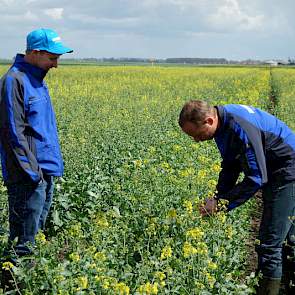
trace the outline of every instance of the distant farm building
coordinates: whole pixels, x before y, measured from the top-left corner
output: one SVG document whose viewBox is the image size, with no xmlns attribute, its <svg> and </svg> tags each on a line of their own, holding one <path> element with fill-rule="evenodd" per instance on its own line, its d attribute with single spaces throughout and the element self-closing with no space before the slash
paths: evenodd
<svg viewBox="0 0 295 295">
<path fill-rule="evenodd" d="M 272 60 L 268 60 L 264 62 L 266 65 L 273 66 L 278 66 L 279 62 L 278 64 L 278 61 Z"/>
</svg>

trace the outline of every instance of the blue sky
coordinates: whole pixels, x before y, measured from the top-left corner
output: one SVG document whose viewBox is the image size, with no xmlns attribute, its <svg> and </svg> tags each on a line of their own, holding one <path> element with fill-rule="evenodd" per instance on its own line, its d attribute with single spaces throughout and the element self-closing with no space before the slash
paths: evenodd
<svg viewBox="0 0 295 295">
<path fill-rule="evenodd" d="M 0 0 L 0 58 L 12 58 L 16 52 L 24 52 L 26 35 L 34 29 L 42 27 L 55 29 L 59 34 L 66 45 L 73 48 L 75 52 L 66 56 L 78 58 L 89 57 L 132 57 L 155 58 L 182 57 L 221 57 L 234 60 L 255 59 L 284 59 L 295 57 L 295 19 L 293 14 L 295 9 L 295 1 L 291 0 L 142 0 L 85 0 L 81 1 L 59 0 Z"/>
</svg>

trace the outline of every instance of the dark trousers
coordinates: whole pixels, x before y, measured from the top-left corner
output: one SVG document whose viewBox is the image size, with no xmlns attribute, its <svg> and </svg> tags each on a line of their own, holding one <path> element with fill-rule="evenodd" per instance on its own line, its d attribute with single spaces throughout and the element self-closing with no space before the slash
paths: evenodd
<svg viewBox="0 0 295 295">
<path fill-rule="evenodd" d="M 9 249 L 15 239 L 16 239 L 16 245 L 14 249 L 17 256 L 21 256 L 31 253 L 27 245 L 29 242 L 34 244 L 35 235 L 36 235 L 39 229 L 44 230 L 47 216 L 52 202 L 53 192 L 53 177 L 45 175 L 43 181 L 38 184 L 26 184 L 26 183 L 7 185 L 8 192 L 9 212 L 9 225 L 10 229 L 9 242 Z"/>
<path fill-rule="evenodd" d="M 280 186 L 280 185 L 269 184 L 264 187 L 263 192 L 263 203 L 264 207 L 260 226 L 259 235 L 260 244 L 256 248 L 258 255 L 258 268 L 262 273 L 264 277 L 271 278 L 281 278 L 283 270 L 283 253 L 286 250 L 290 254 L 285 256 L 290 260 L 287 264 L 284 263 L 288 269 L 284 269 L 284 271 L 295 271 L 294 255 L 295 251 L 295 229 L 294 222 L 291 218 L 295 216 L 295 182 L 291 182 Z"/>
</svg>

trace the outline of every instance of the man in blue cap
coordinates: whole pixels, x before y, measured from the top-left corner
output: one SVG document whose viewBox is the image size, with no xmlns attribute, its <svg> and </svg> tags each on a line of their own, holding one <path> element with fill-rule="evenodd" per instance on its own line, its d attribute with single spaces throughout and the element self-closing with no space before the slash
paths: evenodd
<svg viewBox="0 0 295 295">
<path fill-rule="evenodd" d="M 44 230 L 45 223 L 52 200 L 53 190 L 53 177 L 63 175 L 63 162 L 59 144 L 55 116 L 46 84 L 44 78 L 51 67 L 57 68 L 59 57 L 63 54 L 72 52 L 73 50 L 63 45 L 60 38 L 56 32 L 50 29 L 37 29 L 27 35 L 27 47 L 25 55 L 17 54 L 13 65 L 0 80 L 0 147 L 3 179 L 8 191 L 10 236 L 8 249 L 13 249 L 17 256 L 21 256 L 31 253 L 27 243 L 34 243 L 35 236 L 40 228 Z M 12 247 L 14 240 L 16 244 Z"/>
</svg>

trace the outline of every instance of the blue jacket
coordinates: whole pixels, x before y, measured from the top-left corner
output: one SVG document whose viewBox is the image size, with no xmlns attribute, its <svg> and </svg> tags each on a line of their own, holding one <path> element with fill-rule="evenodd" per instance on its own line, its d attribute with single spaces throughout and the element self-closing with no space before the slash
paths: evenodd
<svg viewBox="0 0 295 295">
<path fill-rule="evenodd" d="M 63 173 L 63 162 L 58 139 L 57 129 L 55 116 L 46 84 L 43 80 L 47 72 L 26 62 L 23 55 L 18 54 L 13 65 L 5 75 L 0 79 L 0 148 L 3 179 L 6 184 L 21 182 L 39 182 L 42 178 L 44 174 L 55 176 L 61 176 Z"/>
<path fill-rule="evenodd" d="M 275 117 L 259 109 L 248 106 L 230 104 L 232 105 L 217 106 L 220 125 L 216 132 L 214 138 L 223 159 L 217 187 L 217 198 L 227 199 L 229 202 L 228 209 L 230 210 L 240 205 L 250 198 L 255 192 L 266 184 L 280 185 L 295 180 L 295 135 L 287 125 Z M 240 172 L 244 172 L 245 177 L 242 181 L 236 184 Z"/>
</svg>

